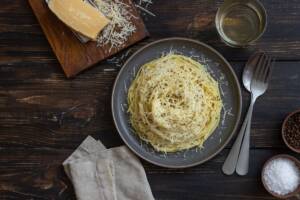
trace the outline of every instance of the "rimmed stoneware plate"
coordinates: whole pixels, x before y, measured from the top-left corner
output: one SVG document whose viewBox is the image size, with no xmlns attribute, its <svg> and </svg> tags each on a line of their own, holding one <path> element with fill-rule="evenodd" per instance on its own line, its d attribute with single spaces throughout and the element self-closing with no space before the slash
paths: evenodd
<svg viewBox="0 0 300 200">
<path fill-rule="evenodd" d="M 120 71 L 117 77 L 113 88 L 112 97 L 112 112 L 115 125 L 122 139 L 132 151 L 142 158 L 156 165 L 171 168 L 182 168 L 194 166 L 205 162 L 217 155 L 226 145 L 232 137 L 235 131 L 239 121 L 241 112 L 241 92 L 239 83 L 235 74 L 230 65 L 223 56 L 211 47 L 201 42 L 195 40 L 183 38 L 168 38 L 153 42 L 145 46 L 132 55 L 126 62 Z M 141 140 L 135 133 L 129 121 L 129 114 L 127 111 L 127 92 L 140 67 L 144 64 L 171 52 L 187 56 L 192 58 L 205 65 L 208 71 L 219 83 L 224 107 L 219 125 L 212 135 L 207 140 L 204 144 L 203 148 L 194 148 L 173 153 L 156 152 L 151 145 Z"/>
</svg>

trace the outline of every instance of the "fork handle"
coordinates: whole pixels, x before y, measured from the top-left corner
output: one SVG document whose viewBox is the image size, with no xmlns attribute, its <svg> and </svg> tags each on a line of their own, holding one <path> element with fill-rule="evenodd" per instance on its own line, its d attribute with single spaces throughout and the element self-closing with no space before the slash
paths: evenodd
<svg viewBox="0 0 300 200">
<path fill-rule="evenodd" d="M 250 138 L 251 122 L 254 104 L 256 98 L 252 98 L 251 103 L 248 110 L 247 116 L 245 120 L 246 122 L 247 120 L 247 125 L 246 127 L 242 145 L 240 151 L 237 162 L 236 169 L 237 174 L 242 176 L 247 174 L 249 169 L 249 162 L 250 144 Z"/>
<path fill-rule="evenodd" d="M 237 163 L 240 152 L 241 147 L 244 136 L 246 129 L 250 112 L 248 111 L 246 115 L 245 119 L 240 130 L 236 139 L 225 161 L 222 167 L 222 170 L 224 174 L 228 175 L 232 175 L 234 172 L 236 168 Z"/>
</svg>

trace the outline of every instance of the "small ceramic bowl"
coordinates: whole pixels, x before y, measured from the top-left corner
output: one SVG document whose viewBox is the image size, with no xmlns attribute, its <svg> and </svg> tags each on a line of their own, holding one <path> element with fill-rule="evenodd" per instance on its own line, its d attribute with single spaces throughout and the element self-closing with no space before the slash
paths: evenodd
<svg viewBox="0 0 300 200">
<path fill-rule="evenodd" d="M 293 197 L 300 198 L 300 184 L 296 190 L 290 193 L 283 196 L 281 195 L 279 195 L 269 190 L 263 177 L 264 171 L 266 167 L 269 163 L 275 159 L 282 158 L 289 159 L 294 162 L 299 169 L 300 171 L 300 161 L 296 158 L 292 156 L 285 154 L 281 154 L 274 156 L 267 160 L 263 166 L 261 175 L 261 179 L 264 187 L 268 192 L 269 193 L 273 196 L 280 199 L 285 199 Z"/>
<path fill-rule="evenodd" d="M 285 133 L 287 126 L 287 122 L 290 118 L 291 117 L 296 114 L 300 113 L 300 109 L 298 110 L 297 110 L 289 114 L 285 119 L 282 125 L 282 129 L 281 131 L 282 137 L 284 142 L 288 148 L 295 152 L 300 153 L 300 149 L 297 149 L 291 146 L 286 139 Z"/>
</svg>

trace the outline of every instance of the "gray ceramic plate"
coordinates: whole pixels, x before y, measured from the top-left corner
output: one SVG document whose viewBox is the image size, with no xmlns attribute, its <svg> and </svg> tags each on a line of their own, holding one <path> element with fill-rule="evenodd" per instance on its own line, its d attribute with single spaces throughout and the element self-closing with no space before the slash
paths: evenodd
<svg viewBox="0 0 300 200">
<path fill-rule="evenodd" d="M 119 73 L 116 79 L 112 94 L 112 113 L 116 127 L 121 137 L 130 149 L 142 158 L 154 164 L 165 167 L 174 168 L 181 168 L 194 166 L 202 163 L 212 158 L 225 147 L 233 135 L 238 124 L 241 112 L 241 92 L 239 83 L 230 65 L 217 51 L 205 44 L 194 40 L 182 38 L 170 38 L 157 41 L 147 45 L 136 52 L 128 59 Z M 207 140 L 204 144 L 204 149 L 194 148 L 187 150 L 174 153 L 164 153 L 155 151 L 150 144 L 148 144 L 139 139 L 132 128 L 129 122 L 129 115 L 127 112 L 127 92 L 137 72 L 142 65 L 169 52 L 173 52 L 179 54 L 188 56 L 205 65 L 213 77 L 219 82 L 224 106 L 220 123 L 218 127 L 214 132 Z"/>
</svg>

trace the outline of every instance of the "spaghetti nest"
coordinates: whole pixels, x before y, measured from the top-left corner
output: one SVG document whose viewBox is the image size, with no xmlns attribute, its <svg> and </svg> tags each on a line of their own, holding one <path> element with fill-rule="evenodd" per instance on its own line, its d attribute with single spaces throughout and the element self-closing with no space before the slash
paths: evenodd
<svg viewBox="0 0 300 200">
<path fill-rule="evenodd" d="M 201 147 L 206 139 L 207 139 L 219 124 L 222 105 L 218 84 L 210 75 L 201 64 L 188 57 L 174 54 L 170 54 L 161 58 L 152 61 L 142 66 L 131 85 L 128 92 L 128 101 L 131 124 L 140 138 L 149 143 L 158 151 L 167 152 L 173 152 L 191 148 L 196 146 Z"/>
</svg>

